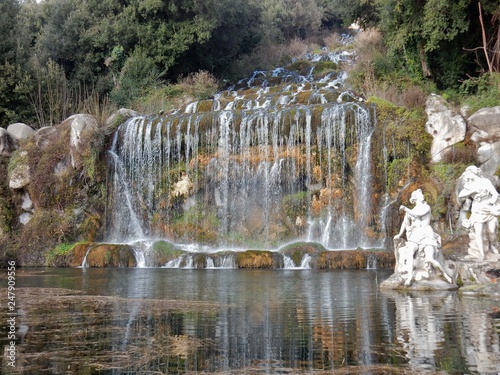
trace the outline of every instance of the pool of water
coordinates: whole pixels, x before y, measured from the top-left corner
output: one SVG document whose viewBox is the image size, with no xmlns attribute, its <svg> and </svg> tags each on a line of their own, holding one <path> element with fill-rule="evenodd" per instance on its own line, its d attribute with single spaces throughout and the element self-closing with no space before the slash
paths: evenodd
<svg viewBox="0 0 500 375">
<path fill-rule="evenodd" d="M 3 303 L 1 308 L 3 353 L 2 373 L 45 374 L 191 374 L 202 373 L 235 374 L 315 374 L 328 373 L 351 374 L 464 373 L 500 374 L 500 301 L 459 296 L 457 292 L 411 294 L 380 290 L 377 285 L 392 274 L 392 270 L 338 270 L 334 271 L 300 270 L 174 269 L 147 268 L 143 269 L 65 268 L 61 269 L 21 269 L 16 276 L 16 316 L 15 367 L 9 366 L 8 355 L 9 312 Z M 2 281 L 2 302 L 7 300 L 5 277 Z"/>
</svg>

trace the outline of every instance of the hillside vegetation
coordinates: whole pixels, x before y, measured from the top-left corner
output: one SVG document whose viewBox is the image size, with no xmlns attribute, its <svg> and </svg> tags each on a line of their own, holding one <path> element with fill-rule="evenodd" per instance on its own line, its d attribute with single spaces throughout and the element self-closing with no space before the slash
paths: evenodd
<svg viewBox="0 0 500 375">
<path fill-rule="evenodd" d="M 127 0 L 45 0 L 38 3 L 33 0 L 4 0 L 0 5 L 0 27 L 3 38 L 0 42 L 0 126 L 4 127 L 13 122 L 24 122 L 35 128 L 58 124 L 74 113 L 90 113 L 99 118 L 106 118 L 115 108 L 125 106 L 145 113 L 169 109 L 191 98 L 207 98 L 220 87 L 246 75 L 251 71 L 283 64 L 306 51 L 330 45 L 335 38 L 334 33 L 354 22 L 371 34 L 358 49 L 360 54 L 359 68 L 352 76 L 352 84 L 360 94 L 381 96 L 390 101 L 404 100 L 410 105 L 420 105 L 421 92 L 444 91 L 448 98 L 458 102 L 474 95 L 471 106 L 478 107 L 498 102 L 500 59 L 499 47 L 500 7 L 497 1 L 462 0 L 455 2 L 444 0 L 359 0 L 347 2 L 340 0 L 210 0 L 201 2 L 192 0 Z"/>
</svg>

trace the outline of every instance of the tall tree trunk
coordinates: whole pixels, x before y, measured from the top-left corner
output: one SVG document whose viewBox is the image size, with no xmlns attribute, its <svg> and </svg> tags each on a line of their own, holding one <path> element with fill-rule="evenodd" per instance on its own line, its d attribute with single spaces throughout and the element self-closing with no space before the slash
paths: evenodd
<svg viewBox="0 0 500 375">
<path fill-rule="evenodd" d="M 492 47 L 492 54 L 493 52 L 492 61 L 492 67 L 494 71 L 499 72 L 500 72 L 500 8 L 493 16 L 491 21 L 494 26 L 497 22 L 498 23 L 496 37 L 495 34 L 492 38 L 493 40 Z"/>
<path fill-rule="evenodd" d="M 422 42 L 419 42 L 418 47 L 419 51 L 420 61 L 422 69 L 423 75 L 427 78 L 432 76 L 432 74 L 427 64 L 426 56 L 424 46 Z"/>
<path fill-rule="evenodd" d="M 492 64 L 490 60 L 488 49 L 488 44 L 485 30 L 483 20 L 482 13 L 481 4 L 482 3 L 478 2 L 479 14 L 479 19 L 480 21 L 482 34 L 483 48 L 485 56 L 488 66 L 488 70 L 490 73 L 493 72 Z"/>
</svg>

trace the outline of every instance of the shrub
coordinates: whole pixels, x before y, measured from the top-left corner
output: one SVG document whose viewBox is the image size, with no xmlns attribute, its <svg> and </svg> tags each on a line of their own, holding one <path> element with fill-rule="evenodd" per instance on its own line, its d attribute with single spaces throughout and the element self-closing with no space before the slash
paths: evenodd
<svg viewBox="0 0 500 375">
<path fill-rule="evenodd" d="M 459 163 L 467 165 L 477 165 L 477 152 L 476 147 L 474 144 L 467 142 L 461 142 L 454 145 L 443 155 L 442 162 L 445 163 Z"/>
<path fill-rule="evenodd" d="M 196 99 L 207 99 L 213 96 L 217 92 L 219 85 L 217 79 L 213 75 L 206 71 L 201 70 L 195 73 L 191 74 L 184 78 L 180 79 L 180 86 L 184 89 L 185 93 Z"/>
<path fill-rule="evenodd" d="M 299 38 L 294 38 L 289 42 L 287 46 L 284 47 L 284 50 L 285 54 L 292 58 L 299 58 L 305 55 L 309 48 L 305 41 Z"/>
<path fill-rule="evenodd" d="M 160 75 L 152 59 L 148 57 L 144 51 L 138 48 L 126 61 L 121 71 L 117 86 L 111 91 L 110 97 L 112 102 L 119 106 L 128 106 L 130 102 L 139 97 L 148 87 L 158 85 Z"/>
<path fill-rule="evenodd" d="M 183 89 L 180 85 L 164 84 L 150 87 L 146 89 L 144 94 L 133 101 L 130 106 L 140 113 L 148 114 L 151 113 L 159 113 L 177 108 L 178 108 L 190 100 L 185 94 Z"/>
<path fill-rule="evenodd" d="M 471 78 L 464 81 L 460 87 L 459 91 L 464 97 L 468 96 L 464 102 L 470 106 L 471 113 L 472 113 L 482 108 L 497 106 L 500 102 L 500 73 L 488 73 L 476 78 Z"/>
</svg>

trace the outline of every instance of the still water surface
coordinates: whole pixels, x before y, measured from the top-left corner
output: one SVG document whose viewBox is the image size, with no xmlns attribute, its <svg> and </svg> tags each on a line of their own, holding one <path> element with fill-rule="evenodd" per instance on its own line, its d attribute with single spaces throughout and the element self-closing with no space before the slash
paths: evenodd
<svg viewBox="0 0 500 375">
<path fill-rule="evenodd" d="M 412 294 L 380 290 L 377 285 L 391 274 L 392 270 L 339 270 L 333 271 L 297 270 L 173 269 L 98 269 L 97 268 L 21 270 L 16 281 L 18 317 L 16 373 L 35 374 L 151 374 L 155 373 L 292 374 L 324 373 L 387 374 L 417 373 L 480 374 L 500 374 L 500 300 L 460 297 L 456 292 Z M 3 355 L 3 373 L 11 372 Z M 2 309 L 2 322 L 6 321 L 6 310 Z M 1 336 L 6 344 L 6 326 Z"/>
</svg>

